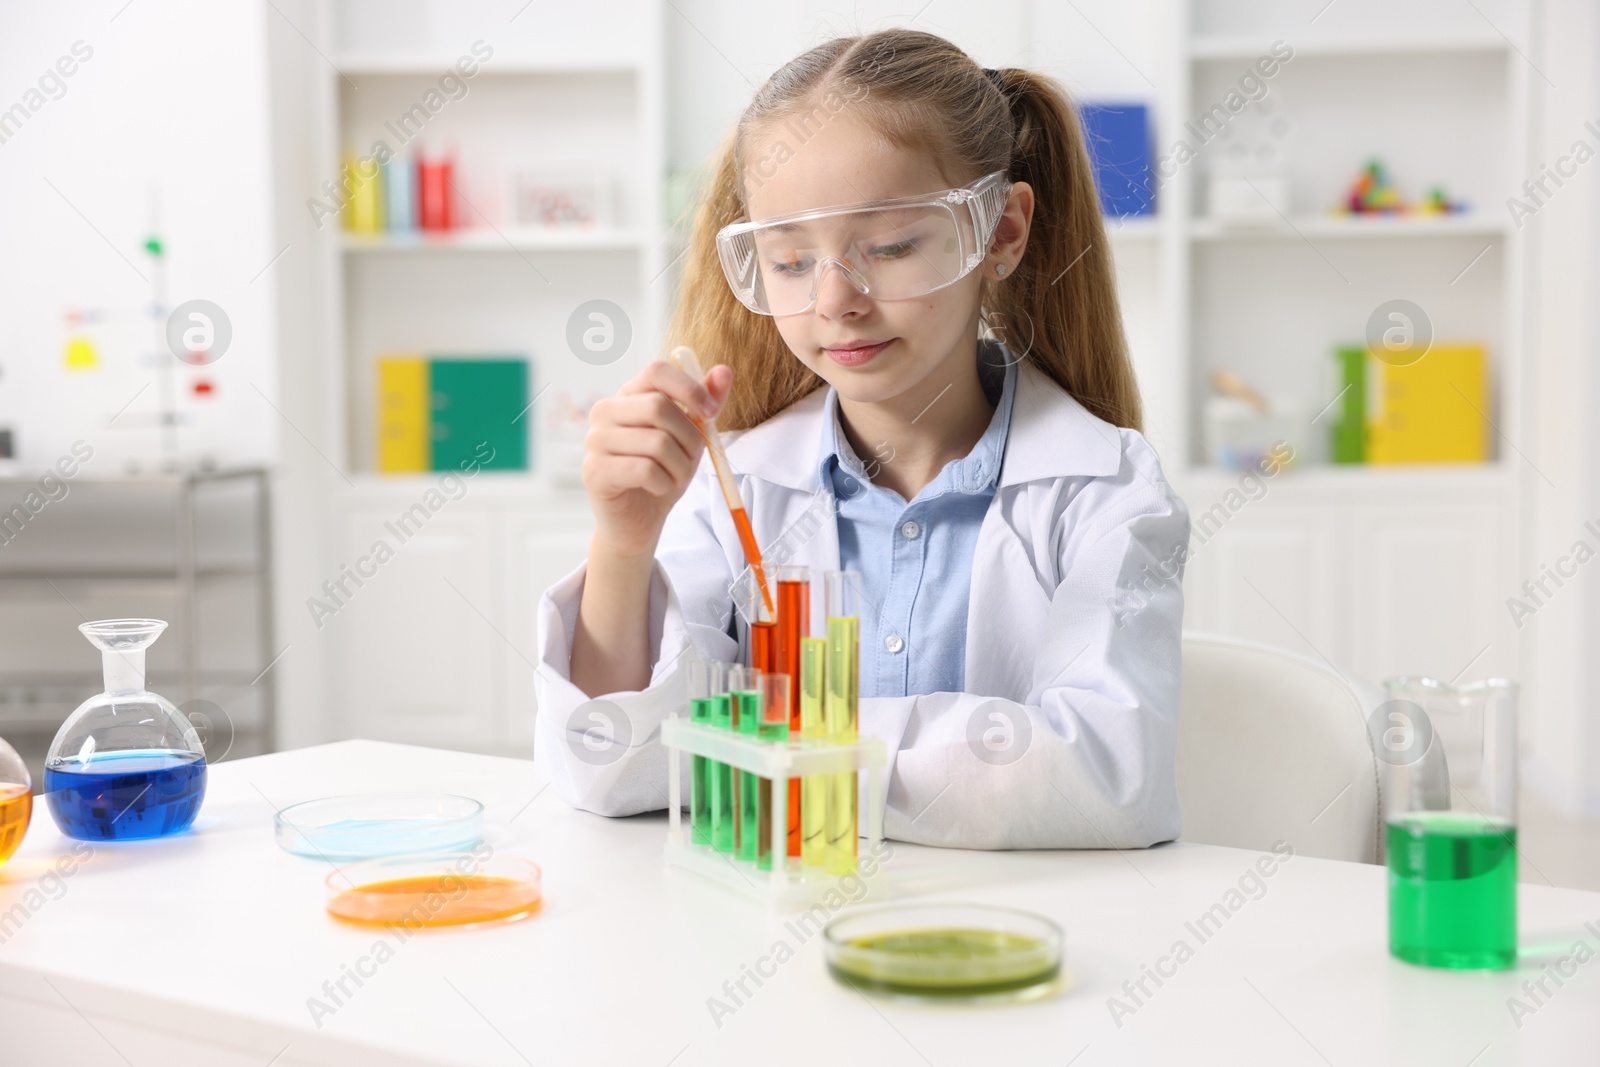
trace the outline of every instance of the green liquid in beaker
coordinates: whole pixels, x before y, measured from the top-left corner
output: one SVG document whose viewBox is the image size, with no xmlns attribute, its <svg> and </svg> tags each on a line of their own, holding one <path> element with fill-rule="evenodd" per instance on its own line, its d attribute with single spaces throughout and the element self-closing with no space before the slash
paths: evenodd
<svg viewBox="0 0 1600 1067">
<path fill-rule="evenodd" d="M 1390 951 L 1397 958 L 1420 965 L 1459 969 L 1508 969 L 1516 962 L 1516 828 L 1507 821 L 1456 811 L 1420 811 L 1395 818 L 1387 827 Z"/>
</svg>

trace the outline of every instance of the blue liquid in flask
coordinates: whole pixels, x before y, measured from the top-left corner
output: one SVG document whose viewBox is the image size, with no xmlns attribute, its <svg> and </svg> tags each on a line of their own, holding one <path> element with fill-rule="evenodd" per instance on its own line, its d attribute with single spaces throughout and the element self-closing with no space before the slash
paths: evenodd
<svg viewBox="0 0 1600 1067">
<path fill-rule="evenodd" d="M 198 812 L 205 793 L 206 767 L 204 756 L 193 752 L 162 750 L 130 750 L 96 754 L 85 760 L 69 759 L 45 768 L 44 785 L 51 813 L 64 835 L 92 841 L 148 839 L 178 833 L 190 827 Z"/>
</svg>

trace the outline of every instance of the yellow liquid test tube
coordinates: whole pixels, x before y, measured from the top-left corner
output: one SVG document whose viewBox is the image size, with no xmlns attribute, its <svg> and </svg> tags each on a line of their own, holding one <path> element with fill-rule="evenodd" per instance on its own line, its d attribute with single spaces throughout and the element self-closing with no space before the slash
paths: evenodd
<svg viewBox="0 0 1600 1067">
<path fill-rule="evenodd" d="M 829 571 L 826 575 L 825 599 L 827 644 L 824 719 L 826 740 L 838 744 L 854 744 L 858 739 L 859 646 L 859 604 L 860 574 L 852 571 Z M 825 869 L 829 875 L 849 875 L 857 871 L 857 772 L 844 772 L 831 775 L 826 827 Z"/>
<path fill-rule="evenodd" d="M 800 640 L 800 694 L 801 736 L 803 740 L 822 741 L 826 736 L 824 713 L 827 642 L 824 638 L 805 637 Z M 825 776 L 811 775 L 801 779 L 800 803 L 802 843 L 802 863 L 803 867 L 822 868 L 826 862 L 826 830 L 828 793 L 831 787 L 831 779 Z"/>
</svg>

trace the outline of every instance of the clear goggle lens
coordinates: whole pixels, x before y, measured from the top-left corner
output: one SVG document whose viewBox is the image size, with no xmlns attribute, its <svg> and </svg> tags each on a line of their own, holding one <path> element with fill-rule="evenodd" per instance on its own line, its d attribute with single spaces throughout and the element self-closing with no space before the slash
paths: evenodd
<svg viewBox="0 0 1600 1067">
<path fill-rule="evenodd" d="M 848 283 L 874 299 L 895 300 L 918 297 L 953 284 L 980 264 L 1011 187 L 1000 171 L 965 187 L 919 197 L 900 198 L 861 206 L 783 216 L 756 223 L 735 223 L 718 233 L 718 253 L 728 282 L 742 303 L 756 313 L 778 316 L 802 313 L 813 307 L 827 270 L 836 268 Z"/>
</svg>

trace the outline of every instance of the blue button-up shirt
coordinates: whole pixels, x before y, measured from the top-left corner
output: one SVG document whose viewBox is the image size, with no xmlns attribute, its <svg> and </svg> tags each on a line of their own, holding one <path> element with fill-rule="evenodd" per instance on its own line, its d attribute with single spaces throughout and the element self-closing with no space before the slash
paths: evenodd
<svg viewBox="0 0 1600 1067">
<path fill-rule="evenodd" d="M 840 426 L 837 391 L 829 387 L 822 445 L 821 482 L 835 494 L 841 569 L 858 571 L 862 578 L 860 628 L 860 697 L 865 698 L 963 691 L 967 620 L 972 565 L 982 521 L 995 492 L 1009 428 L 1016 377 L 1016 366 L 1007 358 L 1003 381 L 990 424 L 966 457 L 952 461 L 908 503 L 896 491 L 873 484 L 869 475 L 892 456 L 892 441 L 874 447 L 875 456 L 865 464 L 853 451 Z"/>
</svg>

